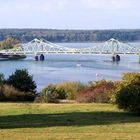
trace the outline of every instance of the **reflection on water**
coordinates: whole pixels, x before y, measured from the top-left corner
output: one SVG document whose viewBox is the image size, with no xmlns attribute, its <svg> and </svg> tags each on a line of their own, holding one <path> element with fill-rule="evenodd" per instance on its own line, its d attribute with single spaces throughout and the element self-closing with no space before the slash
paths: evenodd
<svg viewBox="0 0 140 140">
<path fill-rule="evenodd" d="M 0 64 L 0 73 L 4 73 L 4 74 L 6 78 L 17 69 L 28 69 L 31 75 L 32 74 L 34 78 L 34 79 L 37 83 L 38 87 L 38 91 L 39 90 L 45 86 L 50 83 L 56 83 L 66 81 L 76 81 L 87 82 L 93 80 L 108 79 L 113 80 L 117 80 L 121 78 L 121 74 L 125 72 L 139 72 L 140 70 L 139 57 L 137 56 L 125 55 L 121 56 L 121 62 L 119 63 L 113 63 L 109 60 L 111 60 L 111 55 L 47 55 L 45 56 L 46 60 L 44 61 L 35 61 L 33 60 L 33 56 L 28 57 L 26 60 L 10 61 L 1 61 Z"/>
</svg>

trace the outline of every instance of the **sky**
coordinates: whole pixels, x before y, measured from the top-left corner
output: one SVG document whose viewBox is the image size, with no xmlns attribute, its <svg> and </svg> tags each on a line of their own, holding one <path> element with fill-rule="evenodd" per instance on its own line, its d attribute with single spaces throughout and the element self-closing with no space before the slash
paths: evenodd
<svg viewBox="0 0 140 140">
<path fill-rule="evenodd" d="M 0 0 L 0 28 L 37 28 L 58 29 L 136 29 L 140 28 L 140 0 Z"/>
</svg>

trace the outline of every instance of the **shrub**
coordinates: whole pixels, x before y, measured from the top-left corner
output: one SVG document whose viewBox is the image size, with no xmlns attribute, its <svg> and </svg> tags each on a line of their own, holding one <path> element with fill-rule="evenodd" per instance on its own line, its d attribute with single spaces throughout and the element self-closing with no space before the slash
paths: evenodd
<svg viewBox="0 0 140 140">
<path fill-rule="evenodd" d="M 59 100 L 58 101 L 59 95 L 57 91 L 55 86 L 54 85 L 50 85 L 45 89 L 44 89 L 41 95 L 35 99 L 35 102 L 43 103 L 41 102 L 46 103 L 44 102 L 49 103 L 57 103 Z"/>
<path fill-rule="evenodd" d="M 80 92 L 81 91 L 86 88 L 86 85 L 83 84 L 79 82 L 64 82 L 60 84 L 58 84 L 57 83 L 56 88 L 58 92 L 59 95 L 60 93 L 65 95 L 65 98 L 72 100 L 75 99 L 76 94 Z"/>
<path fill-rule="evenodd" d="M 0 101 L 4 101 L 5 98 L 3 92 L 3 85 L 0 85 Z"/>
<path fill-rule="evenodd" d="M 79 102 L 84 102 L 89 103 L 93 102 L 100 103 L 108 103 L 110 101 L 112 93 L 112 91 L 114 88 L 114 83 L 112 81 L 108 81 L 103 80 L 95 82 L 91 82 L 90 81 L 89 86 L 87 89 L 80 92 L 76 95 L 76 100 Z"/>
<path fill-rule="evenodd" d="M 36 96 L 32 93 L 27 93 L 19 91 L 12 86 L 10 85 L 11 86 L 7 85 L 2 85 L 4 86 L 0 86 L 0 92 L 1 90 L 0 95 L 0 101 L 33 101 L 35 97 Z"/>
<path fill-rule="evenodd" d="M 0 84 L 1 86 L 4 82 L 4 75 L 2 74 L 0 74 Z"/>
<path fill-rule="evenodd" d="M 57 98 L 60 99 L 75 99 L 75 95 L 80 91 L 84 89 L 84 88 L 87 86 L 79 82 L 63 82 L 65 83 L 56 84 L 52 85 L 52 84 L 48 86 L 44 89 L 42 90 L 41 94 L 43 95 L 47 93 L 48 91 L 53 93 L 53 92 L 57 93 Z"/>
<path fill-rule="evenodd" d="M 123 79 L 122 82 L 119 83 L 116 87 L 115 93 L 116 101 L 117 104 L 120 109 L 123 109 L 127 111 L 138 113 L 140 113 L 140 73 L 124 73 L 122 79 Z"/>
<path fill-rule="evenodd" d="M 7 84 L 10 85 L 11 85 L 20 91 L 26 92 L 30 92 L 35 93 L 36 91 L 36 84 L 33 80 L 33 77 L 30 75 L 29 74 L 27 70 L 25 69 L 21 70 L 16 70 L 15 73 L 10 76 L 9 77 L 7 80 Z"/>
</svg>

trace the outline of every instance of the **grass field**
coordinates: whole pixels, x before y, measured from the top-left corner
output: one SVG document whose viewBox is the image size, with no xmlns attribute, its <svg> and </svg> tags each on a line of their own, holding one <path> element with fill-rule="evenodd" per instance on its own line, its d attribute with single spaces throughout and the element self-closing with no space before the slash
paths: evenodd
<svg viewBox="0 0 140 140">
<path fill-rule="evenodd" d="M 140 117 L 133 114 L 128 113 L 118 110 L 115 106 L 107 104 L 45 104 L 13 103 L 0 103 L 0 140 L 59 140 L 140 140 Z"/>
</svg>

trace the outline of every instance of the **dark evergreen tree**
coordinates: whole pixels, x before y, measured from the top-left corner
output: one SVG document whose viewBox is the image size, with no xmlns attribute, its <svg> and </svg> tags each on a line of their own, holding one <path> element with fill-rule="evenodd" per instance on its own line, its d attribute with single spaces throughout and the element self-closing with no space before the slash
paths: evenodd
<svg viewBox="0 0 140 140">
<path fill-rule="evenodd" d="M 16 70 L 15 73 L 10 76 L 9 77 L 7 80 L 7 84 L 10 85 L 11 85 L 19 90 L 19 91 L 28 92 L 36 93 L 36 84 L 34 80 L 33 82 L 33 77 L 30 75 L 29 74 L 27 70 L 25 69 L 21 69 L 23 70 Z"/>
</svg>

